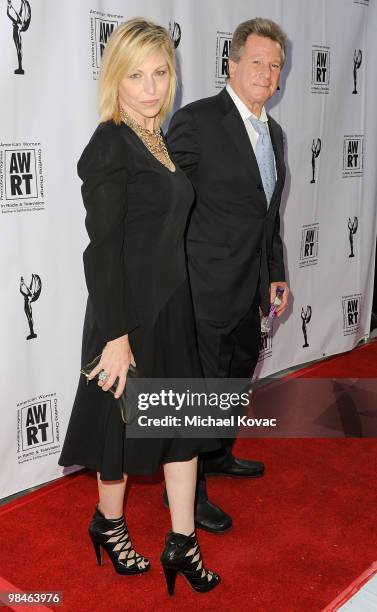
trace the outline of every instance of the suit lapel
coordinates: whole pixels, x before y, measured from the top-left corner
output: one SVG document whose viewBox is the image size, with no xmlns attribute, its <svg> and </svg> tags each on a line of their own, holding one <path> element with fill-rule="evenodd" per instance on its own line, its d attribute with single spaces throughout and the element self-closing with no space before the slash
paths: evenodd
<svg viewBox="0 0 377 612">
<path fill-rule="evenodd" d="M 284 161 L 283 157 L 284 155 L 282 147 L 280 141 L 278 130 L 273 121 L 269 120 L 269 129 L 270 135 L 275 157 L 276 168 L 277 178 L 274 191 L 272 195 L 270 204 L 269 209 L 271 208 L 271 205 L 274 201 L 276 194 L 280 193 L 282 188 L 284 177 Z"/>
<path fill-rule="evenodd" d="M 246 129 L 239 112 L 233 101 L 226 90 L 224 88 L 219 94 L 219 99 L 222 105 L 224 116 L 222 123 L 225 130 L 235 146 L 238 150 L 241 158 L 247 169 L 249 174 L 256 185 L 262 183 L 257 160 Z M 273 120 L 270 120 L 268 126 L 275 157 L 277 180 L 268 210 L 275 199 L 276 195 L 280 193 L 284 178 L 284 166 L 283 151 L 280 141 L 280 135 L 278 129 Z M 267 202 L 263 192 L 258 192 L 262 198 L 267 206 Z"/>
<path fill-rule="evenodd" d="M 241 158 L 247 169 L 249 174 L 252 176 L 256 183 L 256 184 L 261 183 L 261 178 L 256 158 L 246 129 L 239 112 L 225 88 L 219 95 L 223 105 L 224 116 L 222 121 L 224 129 L 238 150 Z"/>
</svg>

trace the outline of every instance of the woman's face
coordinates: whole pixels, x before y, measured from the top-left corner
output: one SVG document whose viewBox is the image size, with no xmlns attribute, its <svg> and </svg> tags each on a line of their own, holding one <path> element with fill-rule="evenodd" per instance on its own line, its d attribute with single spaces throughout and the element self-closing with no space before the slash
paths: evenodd
<svg viewBox="0 0 377 612">
<path fill-rule="evenodd" d="M 148 56 L 133 72 L 126 75 L 119 83 L 119 100 L 121 105 L 126 112 L 139 123 L 149 129 L 153 128 L 154 119 L 160 111 L 165 101 L 170 83 L 170 76 L 167 63 L 165 57 L 162 52 L 157 52 Z"/>
</svg>

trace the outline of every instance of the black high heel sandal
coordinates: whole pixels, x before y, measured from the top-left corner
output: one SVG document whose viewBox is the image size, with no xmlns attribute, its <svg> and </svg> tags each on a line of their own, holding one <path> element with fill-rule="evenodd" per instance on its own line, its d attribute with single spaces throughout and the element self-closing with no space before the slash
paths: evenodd
<svg viewBox="0 0 377 612">
<path fill-rule="evenodd" d="M 185 578 L 194 591 L 201 592 L 208 592 L 217 586 L 220 581 L 220 576 L 211 571 L 204 568 L 198 543 L 194 532 L 187 536 L 169 531 L 167 535 L 165 548 L 161 556 L 161 561 L 165 576 L 169 595 L 173 595 L 177 573 L 181 573 Z"/>
<path fill-rule="evenodd" d="M 133 548 L 125 521 L 124 516 L 116 519 L 107 519 L 99 509 L 97 504 L 93 517 L 89 526 L 89 535 L 92 541 L 99 566 L 103 564 L 103 549 L 105 549 L 113 564 L 115 571 L 119 574 L 137 574 L 142 573 L 150 569 L 150 564 L 148 559 L 138 554 Z"/>
</svg>

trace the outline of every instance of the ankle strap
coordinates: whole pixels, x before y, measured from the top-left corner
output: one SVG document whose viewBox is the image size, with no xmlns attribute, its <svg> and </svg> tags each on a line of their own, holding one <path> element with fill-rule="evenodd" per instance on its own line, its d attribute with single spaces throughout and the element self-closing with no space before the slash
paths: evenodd
<svg viewBox="0 0 377 612">
<path fill-rule="evenodd" d="M 176 544 L 180 546 L 184 546 L 190 539 L 195 539 L 196 541 L 196 536 L 195 531 L 188 535 L 182 534 L 177 532 L 169 531 L 166 539 L 172 541 Z"/>
<path fill-rule="evenodd" d="M 96 508 L 96 513 L 103 519 L 110 522 L 119 522 L 124 521 L 124 517 L 122 514 L 122 516 L 118 518 L 112 519 L 107 518 L 101 511 L 99 508 L 99 506 L 97 503 Z"/>
</svg>

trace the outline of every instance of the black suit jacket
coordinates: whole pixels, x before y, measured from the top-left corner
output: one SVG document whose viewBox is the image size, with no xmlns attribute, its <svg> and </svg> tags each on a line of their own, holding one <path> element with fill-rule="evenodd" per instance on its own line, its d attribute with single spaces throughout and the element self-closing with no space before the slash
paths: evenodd
<svg viewBox="0 0 377 612">
<path fill-rule="evenodd" d="M 196 192 L 196 203 L 191 216 L 187 238 L 187 249 L 189 270 L 196 316 L 200 318 L 226 322 L 239 321 L 251 307 L 256 291 L 260 289 L 261 307 L 266 314 L 269 308 L 269 282 L 285 280 L 282 243 L 279 232 L 279 208 L 285 177 L 285 171 L 282 130 L 278 123 L 269 115 L 269 128 L 275 155 L 277 174 L 276 186 L 268 209 L 260 174 L 254 152 L 240 114 L 225 88 L 218 95 L 192 103 L 177 111 L 172 119 L 167 136 L 168 143 L 174 159 L 188 175 Z"/>
</svg>

